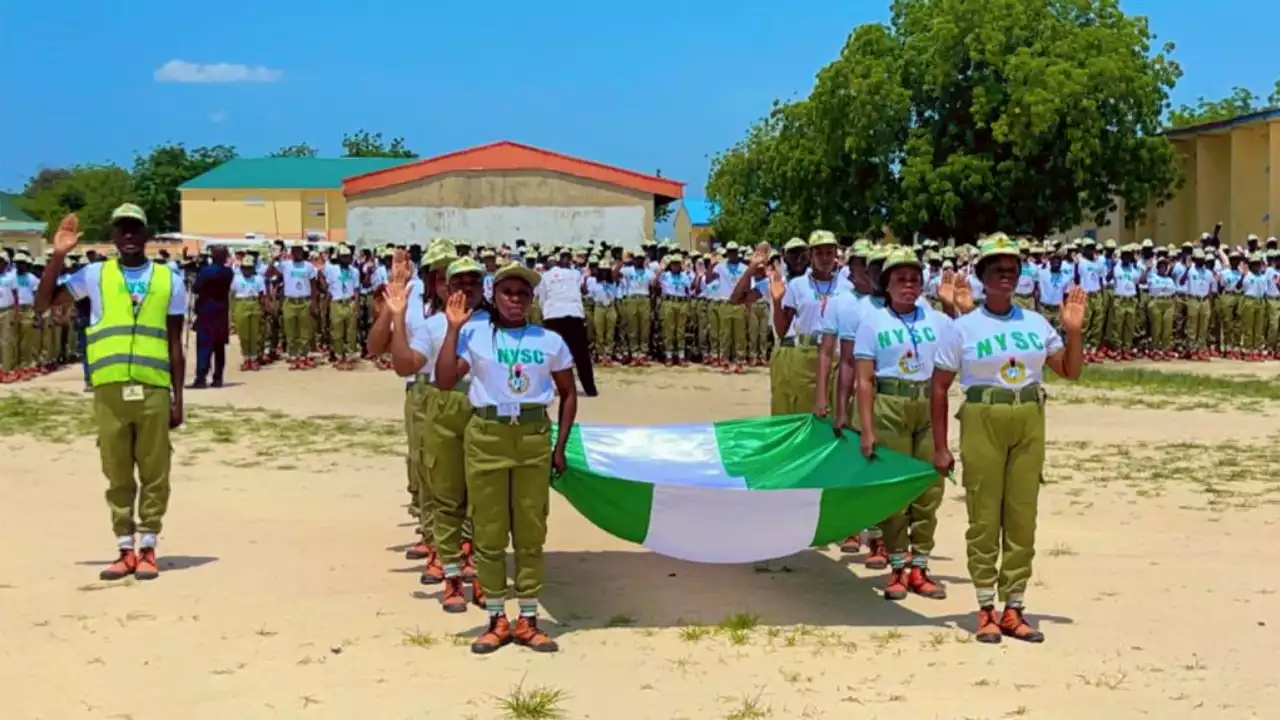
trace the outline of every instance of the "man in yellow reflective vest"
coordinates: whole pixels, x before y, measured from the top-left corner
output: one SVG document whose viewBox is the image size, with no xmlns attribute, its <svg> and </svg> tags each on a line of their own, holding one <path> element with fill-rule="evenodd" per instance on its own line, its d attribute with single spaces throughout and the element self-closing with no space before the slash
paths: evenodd
<svg viewBox="0 0 1280 720">
<path fill-rule="evenodd" d="M 117 580 L 132 575 L 141 580 L 158 578 L 156 546 L 170 495 L 170 430 L 179 426 L 183 418 L 184 355 L 182 341 L 187 292 L 181 274 L 147 259 L 146 246 L 150 233 L 144 211 L 134 204 L 123 204 L 111 214 L 111 236 L 119 258 L 91 264 L 59 279 L 66 257 L 81 241 L 76 214 L 65 216 L 56 232 L 52 257 L 38 287 L 35 305 L 39 314 L 53 305 L 88 299 L 91 314 L 86 332 L 86 351 L 103 472 L 109 481 L 106 496 L 119 551 L 118 559 L 100 573 L 103 580 Z"/>
</svg>

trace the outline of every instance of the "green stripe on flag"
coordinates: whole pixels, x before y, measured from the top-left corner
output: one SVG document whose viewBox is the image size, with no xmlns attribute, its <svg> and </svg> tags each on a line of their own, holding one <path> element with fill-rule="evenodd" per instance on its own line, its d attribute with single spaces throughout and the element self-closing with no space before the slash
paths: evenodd
<svg viewBox="0 0 1280 720">
<path fill-rule="evenodd" d="M 899 482 L 825 490 L 822 495 L 819 516 L 811 546 L 819 547 L 838 542 L 862 530 L 878 524 L 916 498 L 933 482 L 937 480 L 936 472 L 931 470 L 912 477 L 902 478 Z"/>
<path fill-rule="evenodd" d="M 626 480 L 595 474 L 590 469 L 579 428 L 575 426 L 571 431 L 566 447 L 567 472 L 554 480 L 554 489 L 562 495 L 585 517 L 606 532 L 633 543 L 642 544 L 647 537 L 653 497 L 653 484 Z M 553 447 L 558 429 L 553 428 L 552 437 Z"/>
</svg>

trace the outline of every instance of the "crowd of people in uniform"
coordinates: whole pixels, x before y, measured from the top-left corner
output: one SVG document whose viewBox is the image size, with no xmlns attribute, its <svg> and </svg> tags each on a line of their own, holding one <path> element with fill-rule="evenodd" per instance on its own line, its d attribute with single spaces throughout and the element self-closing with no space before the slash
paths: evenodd
<svg viewBox="0 0 1280 720">
<path fill-rule="evenodd" d="M 1273 291 L 1280 287 L 1274 244 L 1222 250 L 1214 233 L 1175 253 L 1142 246 L 1098 247 L 1091 239 L 1054 247 L 994 234 L 972 246 L 844 244 L 831 232 L 818 231 L 775 250 L 766 243 L 745 250 L 732 242 L 706 256 L 687 257 L 665 244 L 646 243 L 637 254 L 604 243 L 585 248 L 477 247 L 440 238 L 421 248 L 334 249 L 329 259 L 298 244 L 210 257 L 241 270 L 229 288 L 248 371 L 280 347 L 252 318 L 280 327 L 291 368 L 309 369 L 326 349 L 339 369 L 353 367 L 359 351 L 404 378 L 409 506 L 419 537 L 405 555 L 425 562 L 419 582 L 441 586 L 441 607 L 448 613 L 483 607 L 490 622 L 471 650 L 484 655 L 513 642 L 544 653 L 559 647 L 538 625 L 551 480 L 566 464 L 567 431 L 551 435 L 551 420 L 572 428 L 577 414 L 576 374 L 590 396 L 589 363 L 703 362 L 734 372 L 767 360 L 772 414 L 810 413 L 828 419 L 838 439 L 854 429 L 864 456 L 886 448 L 932 463 L 939 479 L 905 508 L 841 544 L 854 553 L 867 538 L 866 566 L 887 570 L 884 598 L 946 597 L 928 571 L 941 499 L 955 463 L 948 437 L 949 389 L 958 380 L 963 389 L 959 445 L 968 514 L 967 557 L 978 606 L 975 637 L 983 642 L 1045 639 L 1023 616 L 1031 570 L 1045 442 L 1045 372 L 1076 380 L 1087 361 L 1172 352 L 1169 328 L 1182 327 L 1180 353 L 1198 359 L 1213 353 L 1265 357 L 1256 345 L 1274 325 Z M 186 291 L 182 273 L 145 257 L 146 215 L 134 205 L 113 213 L 113 238 L 120 255 L 69 268 L 78 239 L 74 215 L 63 221 L 26 318 L 84 303 L 87 365 L 120 558 L 101 573 L 104 579 L 157 576 L 155 543 L 168 499 L 168 430 L 182 423 L 183 326 Z M 567 315 L 596 330 L 590 338 L 553 324 Z M 317 341 L 311 326 L 327 306 L 329 337 Z M 514 623 L 505 614 L 509 595 L 519 608 Z M 513 582 L 507 582 L 507 548 L 514 554 Z"/>
</svg>

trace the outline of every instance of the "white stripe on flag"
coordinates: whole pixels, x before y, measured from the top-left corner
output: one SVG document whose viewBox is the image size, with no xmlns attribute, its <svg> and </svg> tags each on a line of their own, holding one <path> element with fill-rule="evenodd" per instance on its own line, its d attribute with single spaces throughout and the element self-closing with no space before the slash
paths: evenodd
<svg viewBox="0 0 1280 720">
<path fill-rule="evenodd" d="M 744 563 L 784 557 L 806 549 L 812 542 L 820 515 L 821 490 L 731 490 L 688 487 L 655 486 L 648 533 L 643 544 L 655 552 L 685 560 L 710 563 Z"/>
<path fill-rule="evenodd" d="M 708 423 L 676 426 L 639 427 L 587 425 L 578 427 L 589 470 L 598 474 L 662 486 L 672 485 L 708 488 L 746 488 L 745 479 L 727 476 L 721 460 L 714 427 Z"/>
</svg>

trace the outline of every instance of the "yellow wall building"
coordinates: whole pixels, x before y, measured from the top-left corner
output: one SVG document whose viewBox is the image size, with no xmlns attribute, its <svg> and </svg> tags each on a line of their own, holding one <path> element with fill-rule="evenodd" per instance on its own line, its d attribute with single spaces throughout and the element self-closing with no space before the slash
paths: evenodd
<svg viewBox="0 0 1280 720">
<path fill-rule="evenodd" d="M 311 234 L 330 241 L 346 241 L 347 204 L 342 191 L 342 181 L 346 178 L 385 169 L 414 160 L 401 158 L 243 158 L 230 161 L 180 186 L 182 234 L 236 240 L 252 233 L 272 238 L 305 238 Z"/>
<path fill-rule="evenodd" d="M 1240 116 L 1232 119 L 1172 130 L 1165 134 L 1175 146 L 1185 183 L 1169 201 L 1149 206 L 1144 220 L 1125 226 L 1123 203 L 1103 227 L 1087 226 L 1067 235 L 1078 237 L 1091 230 L 1100 238 L 1113 237 L 1123 243 L 1150 238 L 1160 244 L 1179 244 L 1196 241 L 1203 232 L 1211 232 L 1217 222 L 1224 224 L 1219 235 L 1224 243 L 1239 244 L 1250 234 L 1265 238 L 1280 235 L 1280 108 Z"/>
</svg>

